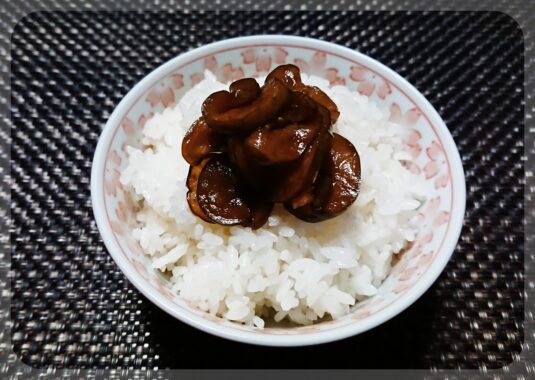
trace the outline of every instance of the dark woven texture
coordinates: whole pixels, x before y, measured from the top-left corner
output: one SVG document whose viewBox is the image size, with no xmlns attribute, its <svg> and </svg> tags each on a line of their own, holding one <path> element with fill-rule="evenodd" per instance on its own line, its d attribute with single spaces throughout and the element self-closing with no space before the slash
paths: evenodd
<svg viewBox="0 0 535 380">
<path fill-rule="evenodd" d="M 499 368 L 511 362 L 521 349 L 523 325 L 523 160 L 523 36 L 516 22 L 502 13 L 267 12 L 237 13 L 79 13 L 33 13 L 19 22 L 12 36 L 12 208 L 12 313 L 14 350 L 24 362 L 34 367 L 107 368 L 397 368 Z M 193 47 L 224 38 L 259 33 L 282 33 L 316 37 L 357 49 L 385 63 L 412 82 L 429 99 L 446 121 L 460 149 L 466 173 L 468 196 L 465 226 L 457 248 L 443 275 L 423 297 L 401 315 L 371 331 L 340 342 L 313 347 L 288 349 L 248 346 L 209 336 L 173 319 L 149 302 L 126 280 L 103 246 L 91 212 L 89 185 L 91 160 L 101 128 L 117 103 L 135 83 L 161 63 Z"/>
</svg>

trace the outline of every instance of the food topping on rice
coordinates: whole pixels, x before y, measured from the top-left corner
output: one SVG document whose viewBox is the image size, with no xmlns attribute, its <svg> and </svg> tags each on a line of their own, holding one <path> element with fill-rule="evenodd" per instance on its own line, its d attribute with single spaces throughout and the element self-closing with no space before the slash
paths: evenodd
<svg viewBox="0 0 535 380">
<path fill-rule="evenodd" d="M 266 78 L 262 88 L 254 78 L 240 79 L 230 84 L 229 91 L 217 91 L 208 96 L 202 104 L 202 116 L 193 123 L 182 141 L 182 155 L 190 165 L 187 183 L 187 201 L 192 212 L 206 222 L 224 225 L 239 225 L 256 229 L 262 227 L 268 219 L 275 203 L 282 203 L 291 214 L 307 222 L 319 222 L 337 216 L 355 202 L 359 193 L 361 171 L 359 155 L 351 142 L 330 130 L 340 115 L 337 106 L 327 94 L 317 87 L 304 85 L 299 70 L 295 65 L 281 65 L 274 69 Z"/>
</svg>

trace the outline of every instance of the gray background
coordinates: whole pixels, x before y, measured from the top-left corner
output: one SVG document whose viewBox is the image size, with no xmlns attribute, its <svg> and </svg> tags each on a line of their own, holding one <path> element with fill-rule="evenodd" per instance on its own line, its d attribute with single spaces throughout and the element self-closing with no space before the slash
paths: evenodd
<svg viewBox="0 0 535 380">
<path fill-rule="evenodd" d="M 11 55 L 8 46 L 10 31 L 14 24 L 30 10 L 45 6 L 44 2 L 32 4 L 22 2 L 15 4 L 2 4 L 2 40 L 6 45 L 2 52 L 2 84 L 6 91 L 0 103 L 5 114 L 2 131 L 3 149 L 0 157 L 3 161 L 3 211 L 3 226 L 7 226 L 10 221 L 9 216 L 10 192 L 13 188 L 9 180 L 10 158 L 10 145 L 9 130 L 11 122 L 7 111 L 10 94 L 10 79 L 9 62 Z M 533 148 L 533 127 L 532 123 L 533 107 L 533 95 L 532 60 L 528 54 L 533 52 L 533 43 L 528 25 L 534 24 L 530 18 L 533 13 L 519 4 L 508 2 L 507 8 L 502 8 L 519 23 L 523 31 L 526 54 L 525 85 L 526 106 L 525 145 L 526 149 L 525 162 L 527 187 L 525 187 L 526 217 L 528 223 L 532 223 L 533 211 L 531 195 L 533 191 L 531 176 Z M 532 243 L 528 238 L 526 242 L 525 269 L 524 273 L 526 277 L 524 297 L 526 308 L 526 333 L 524 337 L 523 351 L 513 355 L 514 362 L 508 370 L 497 372 L 489 371 L 488 375 L 522 373 L 526 376 L 533 374 L 533 368 L 525 364 L 530 352 L 529 342 L 533 339 L 532 330 L 533 316 L 530 310 L 529 295 L 533 291 L 532 270 L 533 251 L 529 249 Z M 0 321 L 6 327 L 2 329 L 2 341 L 1 352 L 4 358 L 1 373 L 31 373 L 30 369 L 19 362 L 17 357 L 11 351 L 10 337 L 12 326 L 8 306 L 12 299 L 8 282 L 2 282 L 2 306 L 6 308 Z M 73 9 L 82 9 L 86 8 L 99 9 L 105 8 L 103 4 L 94 4 L 89 8 L 89 2 L 77 4 L 73 2 L 62 4 L 56 2 L 52 4 L 52 8 L 60 8 L 65 5 Z M 368 6 L 369 9 L 406 9 L 412 7 L 409 3 L 397 4 L 392 3 L 385 5 L 373 3 Z M 4 263 L 2 267 L 5 276 L 9 267 L 8 254 L 9 237 L 5 233 L 3 241 L 7 248 L 2 250 Z M 113 95 L 110 107 L 124 94 L 133 83 L 125 82 Z M 365 4 L 358 4 L 340 3 L 339 9 L 349 8 L 358 9 L 367 8 Z M 468 6 L 467 2 L 456 4 L 449 2 L 448 9 L 457 9 Z M 174 5 L 168 5 L 166 9 L 177 9 L 178 5 L 175 1 Z M 313 3 L 309 2 L 308 9 L 317 9 Z M 280 5 L 272 2 L 273 9 L 279 9 Z M 415 7 L 424 9 L 427 4 L 420 4 Z M 328 9 L 332 7 L 324 3 L 322 9 Z M 161 373 L 160 376 L 171 376 L 171 373 Z M 156 60 L 153 67 L 157 67 L 160 61 Z M 526 231 L 532 231 L 531 226 L 526 226 Z M 115 280 L 122 281 L 119 274 Z M 104 254 L 97 248 L 99 256 Z M 134 73 L 140 78 L 142 73 Z M 139 5 L 146 8 L 147 3 Z M 410 71 L 401 74 L 410 75 Z M 81 374 L 87 372 L 73 372 Z M 128 291 L 132 293 L 131 286 Z M 137 295 L 133 294 L 134 300 Z"/>
</svg>

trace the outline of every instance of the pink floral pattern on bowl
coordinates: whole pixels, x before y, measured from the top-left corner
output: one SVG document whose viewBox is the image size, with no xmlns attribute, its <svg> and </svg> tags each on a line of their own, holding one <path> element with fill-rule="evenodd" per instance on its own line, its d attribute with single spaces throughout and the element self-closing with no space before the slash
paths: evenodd
<svg viewBox="0 0 535 380">
<path fill-rule="evenodd" d="M 113 135 L 105 149 L 106 154 L 103 172 L 92 174 L 102 177 L 103 200 L 107 222 L 113 233 L 116 245 L 120 248 L 122 259 L 140 277 L 135 286 L 149 287 L 166 299 L 166 309 L 177 308 L 187 312 L 190 323 L 198 326 L 191 318 L 199 317 L 225 328 L 256 334 L 280 336 L 318 334 L 368 320 L 376 314 L 383 312 L 400 300 L 402 296 L 416 286 L 442 252 L 445 241 L 451 227 L 451 217 L 455 202 L 463 202 L 464 210 L 464 199 L 454 199 L 454 186 L 465 186 L 453 182 L 451 158 L 446 152 L 442 139 L 431 119 L 421 108 L 421 99 L 413 99 L 397 84 L 371 67 L 367 61 L 356 56 L 345 56 L 320 47 L 311 47 L 309 43 L 278 43 L 260 44 L 246 41 L 231 48 L 215 49 L 184 64 L 169 68 L 153 79 L 150 85 L 120 116 L 121 123 L 107 127 L 113 128 Z M 230 322 L 203 312 L 171 292 L 165 279 L 150 266 L 150 262 L 130 233 L 135 225 L 136 206 L 118 180 L 127 160 L 125 146 L 139 144 L 140 132 L 149 118 L 166 107 L 172 107 L 188 89 L 201 80 L 205 69 L 212 70 L 220 80 L 231 81 L 247 76 L 264 75 L 275 66 L 285 63 L 294 63 L 307 73 L 324 77 L 333 85 L 345 85 L 351 90 L 368 96 L 382 107 L 390 110 L 391 120 L 401 124 L 407 128 L 406 146 L 413 159 L 408 165 L 410 170 L 432 184 L 434 191 L 419 215 L 422 227 L 414 244 L 402 254 L 389 276 L 382 285 L 378 294 L 357 305 L 351 314 L 335 321 L 297 328 L 271 328 L 259 329 Z"/>
</svg>

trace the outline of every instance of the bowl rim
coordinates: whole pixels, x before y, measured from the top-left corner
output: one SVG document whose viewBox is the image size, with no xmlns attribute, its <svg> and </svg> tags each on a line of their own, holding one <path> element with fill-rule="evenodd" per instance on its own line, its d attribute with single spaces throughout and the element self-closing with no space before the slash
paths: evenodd
<svg viewBox="0 0 535 380">
<path fill-rule="evenodd" d="M 462 229 L 466 202 L 466 189 L 464 171 L 460 155 L 455 143 L 445 123 L 432 105 L 415 87 L 399 74 L 380 62 L 358 51 L 332 43 L 307 37 L 280 35 L 254 35 L 245 37 L 239 37 L 213 42 L 178 55 L 154 69 L 140 81 L 125 95 L 109 117 L 99 137 L 92 163 L 90 187 L 93 211 L 97 226 L 108 251 L 118 266 L 131 283 L 144 295 L 158 307 L 179 320 L 203 331 L 224 338 L 245 343 L 270 346 L 303 346 L 335 341 L 362 333 L 387 321 L 402 312 L 411 305 L 428 290 L 445 268 L 454 251 Z M 162 73 L 196 60 L 214 51 L 229 50 L 258 44 L 303 47 L 314 47 L 345 58 L 353 57 L 355 61 L 363 62 L 403 89 L 418 106 L 436 128 L 436 133 L 440 138 L 449 161 L 452 177 L 454 202 L 450 218 L 450 230 L 446 233 L 440 253 L 428 269 L 418 280 L 412 288 L 391 304 L 369 317 L 334 329 L 304 334 L 270 335 L 236 329 L 218 324 L 173 303 L 151 288 L 145 286 L 146 282 L 132 267 L 123 255 L 108 222 L 104 202 L 104 188 L 101 174 L 105 168 L 107 148 L 114 137 L 123 115 L 139 96 L 147 91 L 155 80 L 162 77 Z"/>
</svg>

